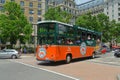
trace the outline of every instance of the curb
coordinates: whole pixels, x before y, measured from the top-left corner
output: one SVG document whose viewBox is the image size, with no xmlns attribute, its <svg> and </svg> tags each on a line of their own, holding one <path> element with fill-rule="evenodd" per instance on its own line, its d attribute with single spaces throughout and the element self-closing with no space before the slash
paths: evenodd
<svg viewBox="0 0 120 80">
<path fill-rule="evenodd" d="M 120 74 L 117 75 L 117 80 L 120 80 Z"/>
</svg>

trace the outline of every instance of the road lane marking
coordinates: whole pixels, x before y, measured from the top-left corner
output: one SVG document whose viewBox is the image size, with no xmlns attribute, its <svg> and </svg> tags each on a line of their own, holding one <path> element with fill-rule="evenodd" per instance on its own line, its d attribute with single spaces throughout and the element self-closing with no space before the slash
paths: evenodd
<svg viewBox="0 0 120 80">
<path fill-rule="evenodd" d="M 100 64 L 109 65 L 116 67 L 119 67 L 120 66 L 119 62 L 107 62 L 99 60 L 90 60 L 86 62 L 91 62 Z"/>
<path fill-rule="evenodd" d="M 73 79 L 74 80 L 80 80 L 82 79 L 77 79 L 77 78 L 66 75 L 61 73 L 50 70 L 42 68 L 36 67 L 32 65 L 21 62 L 17 61 L 9 60 L 12 62 L 14 62 L 25 65 L 26 66 L 37 69 L 49 72 L 62 76 Z"/>
</svg>

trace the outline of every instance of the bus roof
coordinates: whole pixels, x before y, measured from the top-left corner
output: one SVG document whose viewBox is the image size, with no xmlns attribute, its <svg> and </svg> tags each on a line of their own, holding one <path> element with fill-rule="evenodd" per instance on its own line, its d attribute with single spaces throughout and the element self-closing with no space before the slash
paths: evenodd
<svg viewBox="0 0 120 80">
<path fill-rule="evenodd" d="M 45 20 L 37 22 L 37 24 L 46 23 L 57 23 L 61 24 L 72 27 L 74 26 L 63 22 L 62 22 L 54 20 Z M 102 35 L 102 33 L 97 31 L 92 30 L 82 27 L 74 25 L 76 27 L 79 29 L 81 29 L 81 30 L 90 32 L 100 35 Z"/>
<path fill-rule="evenodd" d="M 81 30 L 90 32 L 100 35 L 102 35 L 102 33 L 97 31 L 88 29 L 83 27 L 77 26 L 77 28 Z"/>
<path fill-rule="evenodd" d="M 73 27 L 74 26 L 63 22 L 52 20 L 43 20 L 45 21 L 40 21 L 36 24 L 45 23 L 57 23 L 69 26 Z"/>
</svg>

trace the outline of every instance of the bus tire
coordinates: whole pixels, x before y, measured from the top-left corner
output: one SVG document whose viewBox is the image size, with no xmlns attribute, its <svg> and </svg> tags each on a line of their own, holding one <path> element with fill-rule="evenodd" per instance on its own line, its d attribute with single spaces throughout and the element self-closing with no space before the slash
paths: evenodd
<svg viewBox="0 0 120 80">
<path fill-rule="evenodd" d="M 71 62 L 72 57 L 69 53 L 66 57 L 66 62 L 67 64 Z"/>
<path fill-rule="evenodd" d="M 91 58 L 94 59 L 95 57 L 95 53 L 92 53 L 92 54 Z"/>
</svg>

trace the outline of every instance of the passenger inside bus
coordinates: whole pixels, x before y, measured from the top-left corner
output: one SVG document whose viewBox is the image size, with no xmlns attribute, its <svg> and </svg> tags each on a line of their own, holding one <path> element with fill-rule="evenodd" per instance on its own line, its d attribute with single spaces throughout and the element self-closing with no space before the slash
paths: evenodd
<svg viewBox="0 0 120 80">
<path fill-rule="evenodd" d="M 60 44 L 65 44 L 65 42 L 64 37 L 58 37 L 57 39 L 57 43 Z"/>
<path fill-rule="evenodd" d="M 87 39 L 90 40 L 91 40 L 91 36 L 89 34 Z"/>
<path fill-rule="evenodd" d="M 72 40 L 70 38 L 69 40 L 69 44 L 73 44 Z"/>
<path fill-rule="evenodd" d="M 66 44 L 73 44 L 72 40 L 71 39 L 67 39 Z"/>
<path fill-rule="evenodd" d="M 62 39 L 58 39 L 57 43 L 58 41 L 58 44 L 60 44 L 62 43 Z"/>
<path fill-rule="evenodd" d="M 77 44 L 77 45 L 81 43 L 80 38 L 77 38 L 75 44 Z"/>
</svg>

